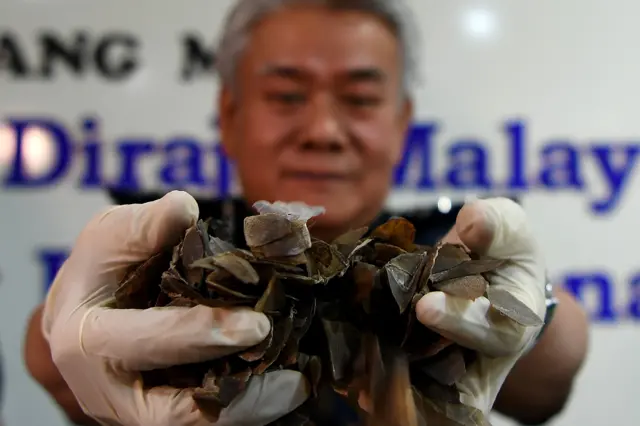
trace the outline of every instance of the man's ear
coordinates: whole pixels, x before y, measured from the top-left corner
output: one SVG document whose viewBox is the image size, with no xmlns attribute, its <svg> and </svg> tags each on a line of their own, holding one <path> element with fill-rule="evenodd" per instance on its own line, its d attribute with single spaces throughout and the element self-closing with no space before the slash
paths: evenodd
<svg viewBox="0 0 640 426">
<path fill-rule="evenodd" d="M 219 129 L 221 141 L 226 155 L 232 160 L 235 160 L 237 147 L 235 142 L 232 136 L 235 125 L 237 107 L 235 98 L 228 87 L 222 87 L 218 100 L 219 122 Z"/>
<path fill-rule="evenodd" d="M 413 101 L 407 98 L 403 101 L 398 113 L 397 121 L 398 135 L 399 143 L 396 144 L 393 151 L 391 152 L 391 156 L 394 160 L 394 164 L 398 164 L 401 160 L 401 156 L 404 150 L 406 140 L 413 115 L 414 109 Z"/>
</svg>

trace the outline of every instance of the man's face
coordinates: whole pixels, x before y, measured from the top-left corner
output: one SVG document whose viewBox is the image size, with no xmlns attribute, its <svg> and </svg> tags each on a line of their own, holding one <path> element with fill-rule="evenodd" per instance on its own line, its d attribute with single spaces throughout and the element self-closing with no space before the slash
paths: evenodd
<svg viewBox="0 0 640 426">
<path fill-rule="evenodd" d="M 235 90 L 223 89 L 220 102 L 221 131 L 226 151 L 236 163 L 246 200 L 251 203 L 260 200 L 304 201 L 308 204 L 325 206 L 327 213 L 316 220 L 313 229 L 327 237 L 370 222 L 382 207 L 390 188 L 393 169 L 400 158 L 412 106 L 402 98 L 401 85 L 402 61 L 398 41 L 384 23 L 372 15 L 354 12 L 334 11 L 320 7 L 307 6 L 287 8 L 270 15 L 255 28 L 237 68 Z"/>
</svg>

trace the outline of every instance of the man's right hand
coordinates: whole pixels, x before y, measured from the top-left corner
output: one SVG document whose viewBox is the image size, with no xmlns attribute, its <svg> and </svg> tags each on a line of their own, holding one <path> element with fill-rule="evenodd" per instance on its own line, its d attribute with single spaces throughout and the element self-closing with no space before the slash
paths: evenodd
<svg viewBox="0 0 640 426">
<path fill-rule="evenodd" d="M 156 201 L 144 204 L 114 207 L 94 218 L 81 233 L 69 258 L 59 272 L 48 294 L 42 321 L 43 336 L 49 341 L 53 360 L 84 412 L 104 425 L 140 426 L 232 425 L 263 426 L 281 417 L 303 404 L 308 396 L 308 386 L 302 374 L 291 371 L 275 372 L 252 378 L 246 391 L 224 410 L 216 423 L 206 419 L 194 404 L 191 390 L 165 387 L 144 389 L 139 371 L 210 360 L 256 345 L 266 337 L 269 331 L 269 322 L 265 316 L 247 309 L 217 309 L 201 306 L 190 308 L 175 307 L 140 310 L 119 310 L 107 308 L 118 285 L 130 267 L 177 243 L 187 228 L 194 224 L 198 216 L 198 208 L 194 199 L 186 193 L 175 191 Z"/>
</svg>

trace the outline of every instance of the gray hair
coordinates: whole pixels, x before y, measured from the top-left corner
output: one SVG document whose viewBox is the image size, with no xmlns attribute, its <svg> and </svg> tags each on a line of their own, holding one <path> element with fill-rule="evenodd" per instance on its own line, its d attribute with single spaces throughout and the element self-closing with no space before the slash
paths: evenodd
<svg viewBox="0 0 640 426">
<path fill-rule="evenodd" d="M 268 15 L 283 7 L 299 4 L 306 4 L 319 5 L 338 10 L 351 10 L 369 13 L 379 18 L 389 26 L 397 38 L 401 49 L 403 67 L 402 86 L 405 96 L 410 96 L 414 85 L 417 81 L 419 64 L 417 48 L 418 40 L 418 33 L 412 18 L 412 13 L 404 0 L 238 0 L 230 12 L 225 21 L 217 52 L 216 68 L 220 75 L 223 85 L 234 87 L 237 64 L 248 41 L 252 28 Z"/>
</svg>

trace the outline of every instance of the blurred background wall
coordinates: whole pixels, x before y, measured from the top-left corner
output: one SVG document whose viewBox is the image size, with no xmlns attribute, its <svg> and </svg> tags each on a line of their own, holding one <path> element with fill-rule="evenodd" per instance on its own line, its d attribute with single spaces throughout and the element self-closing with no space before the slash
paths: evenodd
<svg viewBox="0 0 640 426">
<path fill-rule="evenodd" d="M 640 405 L 636 391 L 640 376 L 640 261 L 636 241 L 640 233 L 640 197 L 638 190 L 640 59 L 640 3 L 632 0 L 557 0 L 513 1 L 411 0 L 422 34 L 423 85 L 415 93 L 417 112 L 403 162 L 397 170 L 396 190 L 388 203 L 397 209 L 436 205 L 444 212 L 468 196 L 493 194 L 518 196 L 530 214 L 547 257 L 551 279 L 578 295 L 590 314 L 593 324 L 590 354 L 572 401 L 554 425 L 602 425 L 612 421 L 619 426 L 640 424 Z M 3 0 L 0 6 L 0 338 L 4 372 L 3 412 L 7 426 L 66 424 L 54 405 L 26 374 L 21 354 L 24 329 L 29 312 L 42 301 L 52 276 L 88 219 L 111 202 L 103 187 L 118 185 L 163 191 L 179 186 L 204 197 L 224 196 L 237 190 L 232 171 L 219 153 L 214 100 L 217 84 L 210 70 L 216 59 L 211 49 L 230 0 L 43 1 Z M 171 166 L 192 152 L 191 173 L 171 173 Z M 462 174 L 452 173 L 471 151 L 477 161 Z M 22 156 L 16 156 L 16 135 L 22 138 Z M 503 426 L 511 423 L 497 417 L 494 424 Z"/>
</svg>

